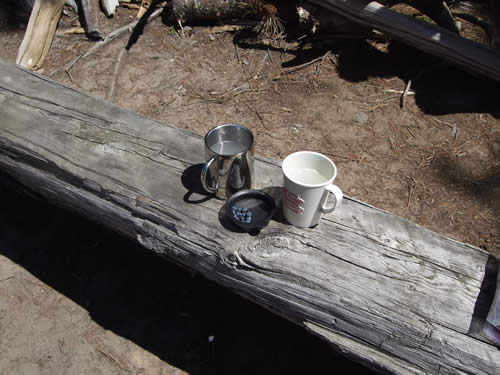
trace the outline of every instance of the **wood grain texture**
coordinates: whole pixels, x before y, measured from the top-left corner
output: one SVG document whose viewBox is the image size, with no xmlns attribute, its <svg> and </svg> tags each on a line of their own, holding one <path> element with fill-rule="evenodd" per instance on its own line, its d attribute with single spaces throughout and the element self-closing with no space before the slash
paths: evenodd
<svg viewBox="0 0 500 375">
<path fill-rule="evenodd" d="M 352 21 L 385 33 L 411 46 L 460 66 L 466 70 L 486 76 L 500 82 L 500 52 L 465 38 L 453 32 L 439 26 L 417 20 L 389 9 L 378 2 L 366 0 L 306 0 L 305 3 L 313 4 L 343 16 Z"/>
<path fill-rule="evenodd" d="M 274 219 L 257 237 L 233 231 L 220 219 L 223 202 L 199 194 L 199 164 L 203 162 L 203 143 L 201 137 L 148 119 L 7 63 L 0 62 L 0 170 L 54 203 L 76 211 L 134 239 L 146 247 L 221 284 L 301 325 L 332 343 L 336 348 L 376 369 L 396 374 L 500 374 L 500 352 L 486 341 L 471 336 L 469 332 L 476 304 L 483 302 L 480 292 L 484 280 L 488 254 L 477 248 L 448 239 L 403 219 L 347 197 L 340 208 L 324 217 L 317 228 L 303 230 Z M 255 164 L 258 187 L 280 192 L 281 172 L 278 162 L 259 158 Z"/>
<path fill-rule="evenodd" d="M 30 17 L 25 35 L 19 48 L 16 63 L 21 65 L 27 68 L 36 70 L 41 66 L 45 59 L 52 43 L 57 25 L 61 15 L 65 0 L 36 0 L 32 11 Z"/>
</svg>

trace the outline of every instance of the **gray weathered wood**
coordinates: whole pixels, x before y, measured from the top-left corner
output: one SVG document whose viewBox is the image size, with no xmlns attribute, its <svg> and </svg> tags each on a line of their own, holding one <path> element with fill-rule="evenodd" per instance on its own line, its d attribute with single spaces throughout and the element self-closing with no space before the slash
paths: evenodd
<svg viewBox="0 0 500 375">
<path fill-rule="evenodd" d="M 303 326 L 327 340 L 340 350 L 376 369 L 398 374 L 500 374 L 500 351 L 482 339 L 469 335 L 475 307 L 487 302 L 481 291 L 489 255 L 477 248 L 448 239 L 394 215 L 349 198 L 334 213 L 326 215 L 317 228 L 305 230 L 274 221 L 257 236 L 229 231 L 218 219 L 223 202 L 197 194 L 199 176 L 195 166 L 204 161 L 202 137 L 153 121 L 20 68 L 0 61 L 0 170 L 54 203 L 74 210 L 132 238 L 148 248 L 194 270 Z M 258 158 L 256 165 L 257 188 L 279 187 L 282 183 L 279 162 Z"/>
<path fill-rule="evenodd" d="M 99 0 L 80 0 L 82 15 L 84 22 L 84 28 L 86 32 L 88 38 L 92 40 L 104 40 L 104 34 L 100 31 L 99 24 L 98 12 L 100 11 L 99 6 Z"/>
<path fill-rule="evenodd" d="M 407 44 L 431 54 L 438 56 L 471 72 L 487 76 L 500 82 L 500 53 L 497 51 L 475 42 L 462 37 L 455 33 L 438 26 L 416 20 L 392 10 L 375 1 L 363 0 L 307 0 L 304 2 L 317 5 L 357 23 L 383 32 L 398 39 Z"/>
</svg>

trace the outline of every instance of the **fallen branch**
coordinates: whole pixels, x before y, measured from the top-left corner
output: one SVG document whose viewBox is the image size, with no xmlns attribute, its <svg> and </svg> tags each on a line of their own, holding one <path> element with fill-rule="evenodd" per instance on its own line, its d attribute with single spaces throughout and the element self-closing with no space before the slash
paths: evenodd
<svg viewBox="0 0 500 375">
<path fill-rule="evenodd" d="M 109 88 L 108 89 L 106 96 L 106 100 L 111 101 L 113 96 L 117 79 L 121 65 L 121 63 L 123 56 L 127 51 L 124 47 L 123 49 L 121 49 L 119 54 L 115 63 L 114 69 Z"/>
<path fill-rule="evenodd" d="M 39 69 L 47 55 L 54 37 L 56 28 L 61 15 L 65 0 L 36 0 L 30 17 L 25 35 L 18 51 L 16 63 L 26 68 L 34 70 Z"/>
<path fill-rule="evenodd" d="M 117 38 L 127 31 L 131 33 L 139 21 L 139 20 L 130 23 L 115 30 L 108 34 L 105 39 L 96 43 L 88 50 L 84 53 L 76 57 L 65 66 L 65 71 L 69 72 L 71 69 L 80 59 L 85 58 L 91 55 L 99 49 L 104 46 L 110 43 Z M 163 7 L 150 14 L 152 15 L 147 19 L 147 23 L 155 19 L 160 15 L 163 10 Z"/>
</svg>

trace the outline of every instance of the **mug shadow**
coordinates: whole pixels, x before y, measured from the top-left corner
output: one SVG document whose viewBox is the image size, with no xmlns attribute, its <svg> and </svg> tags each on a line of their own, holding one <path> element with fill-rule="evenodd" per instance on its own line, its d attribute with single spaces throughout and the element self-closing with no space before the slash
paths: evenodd
<svg viewBox="0 0 500 375">
<path fill-rule="evenodd" d="M 0 183 L 0 204 L 3 209 L 0 218 L 0 253 L 26 270 L 38 279 L 88 311 L 90 319 L 106 330 L 131 341 L 169 364 L 193 375 L 204 374 L 281 374 L 330 373 L 334 370 L 344 373 L 370 373 L 363 367 L 335 353 L 326 343 L 292 323 L 248 301 L 200 276 L 192 274 L 110 230 L 65 210 L 51 206 L 41 200 L 28 197 L 11 186 L 7 189 Z M 50 344 L 51 336 L 44 338 Z M 74 327 L 77 331 L 86 327 Z"/>
<path fill-rule="evenodd" d="M 184 202 L 190 204 L 199 204 L 207 201 L 213 198 L 215 198 L 215 194 L 206 192 L 202 186 L 200 178 L 202 169 L 205 164 L 195 164 L 185 169 L 181 177 L 181 181 L 184 187 L 188 190 L 183 198 Z"/>
</svg>

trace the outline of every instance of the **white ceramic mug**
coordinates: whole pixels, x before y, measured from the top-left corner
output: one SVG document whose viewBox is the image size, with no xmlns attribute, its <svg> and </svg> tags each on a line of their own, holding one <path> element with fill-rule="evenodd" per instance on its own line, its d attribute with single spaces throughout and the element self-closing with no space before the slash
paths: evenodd
<svg viewBox="0 0 500 375">
<path fill-rule="evenodd" d="M 332 212 L 341 201 L 343 197 L 341 189 L 333 183 L 337 173 L 337 169 L 334 163 L 328 158 L 320 153 L 308 151 L 300 151 L 287 156 L 282 163 L 282 169 L 284 177 L 283 208 L 284 217 L 291 224 L 298 227 L 311 227 L 317 225 L 322 214 Z M 328 205 L 328 199 L 330 192 L 335 199 L 333 204 Z"/>
</svg>

